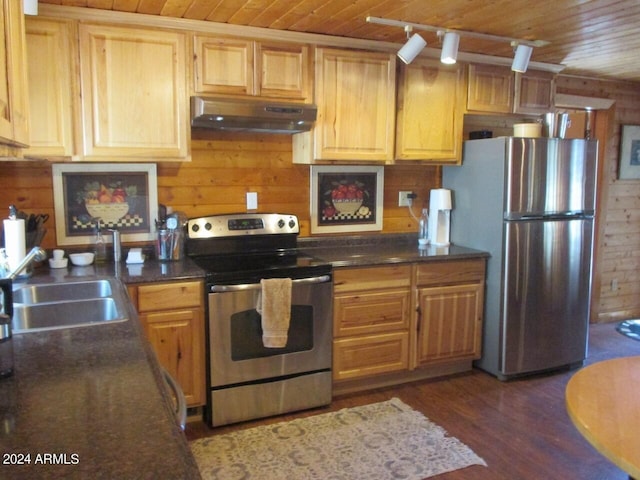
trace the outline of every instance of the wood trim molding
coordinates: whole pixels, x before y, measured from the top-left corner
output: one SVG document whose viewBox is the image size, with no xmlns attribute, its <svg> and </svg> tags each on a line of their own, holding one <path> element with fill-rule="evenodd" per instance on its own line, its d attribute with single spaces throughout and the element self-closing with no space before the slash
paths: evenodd
<svg viewBox="0 0 640 480">
<path fill-rule="evenodd" d="M 74 7 L 46 4 L 39 6 L 41 16 L 66 18 L 77 20 L 107 22 L 142 27 L 177 29 L 195 33 L 243 37 L 272 41 L 304 43 L 342 48 L 359 49 L 375 51 L 396 51 L 403 45 L 395 43 L 290 31 L 187 19 L 155 15 L 111 11 L 94 8 Z M 511 65 L 512 58 L 460 52 L 457 59 L 462 62 L 491 64 L 496 65 Z M 564 65 L 551 64 L 540 62 L 530 62 L 528 66 L 532 69 L 558 73 L 564 69 Z M 421 52 L 420 57 L 435 58 L 440 59 L 440 50 L 428 47 Z"/>
<path fill-rule="evenodd" d="M 565 108 L 600 110 L 607 110 L 615 104 L 615 100 L 603 98 L 588 97 L 576 95 L 564 94 L 557 93 L 555 99 L 555 106 Z"/>
</svg>

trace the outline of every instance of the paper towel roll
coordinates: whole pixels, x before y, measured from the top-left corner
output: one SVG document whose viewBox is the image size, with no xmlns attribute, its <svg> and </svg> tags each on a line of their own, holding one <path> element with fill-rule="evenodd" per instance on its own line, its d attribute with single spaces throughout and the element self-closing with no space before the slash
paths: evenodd
<svg viewBox="0 0 640 480">
<path fill-rule="evenodd" d="M 20 263 L 26 255 L 25 226 L 25 221 L 22 219 L 6 219 L 3 221 L 4 227 L 5 248 L 8 259 L 9 268 L 13 271 Z"/>
</svg>

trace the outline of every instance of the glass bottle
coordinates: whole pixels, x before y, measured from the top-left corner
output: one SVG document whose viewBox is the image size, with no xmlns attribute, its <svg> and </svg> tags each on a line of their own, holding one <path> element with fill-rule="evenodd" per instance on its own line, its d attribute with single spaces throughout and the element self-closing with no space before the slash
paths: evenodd
<svg viewBox="0 0 640 480">
<path fill-rule="evenodd" d="M 101 223 L 100 219 L 97 219 L 96 226 L 94 238 L 95 262 L 98 263 L 105 263 L 107 259 L 106 250 L 106 246 L 105 241 L 102 234 Z"/>
<path fill-rule="evenodd" d="M 418 241 L 420 247 L 425 246 L 429 243 L 428 228 L 428 211 L 425 207 L 422 211 L 422 214 L 419 220 L 419 232 Z"/>
</svg>

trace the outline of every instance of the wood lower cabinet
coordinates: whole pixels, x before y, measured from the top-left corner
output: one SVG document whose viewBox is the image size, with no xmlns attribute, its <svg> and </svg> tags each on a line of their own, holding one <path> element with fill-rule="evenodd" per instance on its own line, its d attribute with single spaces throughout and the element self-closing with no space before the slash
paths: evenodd
<svg viewBox="0 0 640 480">
<path fill-rule="evenodd" d="M 203 286 L 202 281 L 186 281 L 184 282 L 170 282 L 128 286 L 129 294 L 136 307 L 147 338 L 153 347 L 160 363 L 176 380 L 182 388 L 189 408 L 205 404 L 205 368 L 204 309 Z"/>
<path fill-rule="evenodd" d="M 480 357 L 483 319 L 485 264 L 485 259 L 465 260 L 427 263 L 417 267 L 416 281 L 417 297 L 416 366 L 419 366 L 453 360 L 473 360 Z"/>
<path fill-rule="evenodd" d="M 338 269 L 334 273 L 334 329 L 333 378 L 337 381 L 405 370 L 409 368 L 409 341 L 411 282 L 411 266 L 403 266 Z"/>
</svg>

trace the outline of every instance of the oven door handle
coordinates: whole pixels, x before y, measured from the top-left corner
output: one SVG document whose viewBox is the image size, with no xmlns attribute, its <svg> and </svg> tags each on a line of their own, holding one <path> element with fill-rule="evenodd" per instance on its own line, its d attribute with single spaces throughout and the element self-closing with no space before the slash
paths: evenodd
<svg viewBox="0 0 640 480">
<path fill-rule="evenodd" d="M 261 283 L 256 283 L 252 284 L 224 285 L 214 285 L 210 287 L 210 293 L 229 292 L 252 290 L 257 290 L 261 289 Z M 305 278 L 292 280 L 292 285 L 301 285 L 321 283 L 327 282 L 331 280 L 331 275 L 322 275 L 318 276 Z"/>
</svg>

